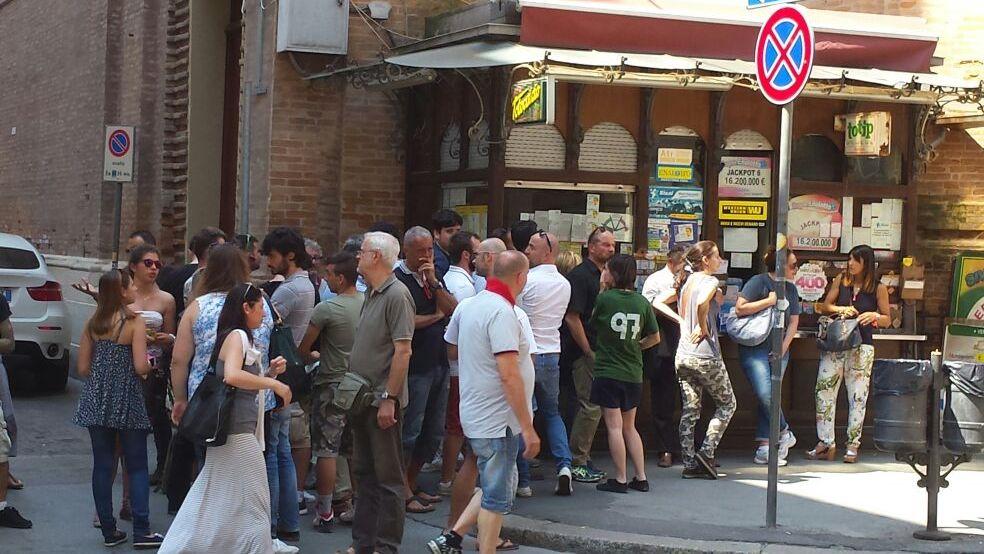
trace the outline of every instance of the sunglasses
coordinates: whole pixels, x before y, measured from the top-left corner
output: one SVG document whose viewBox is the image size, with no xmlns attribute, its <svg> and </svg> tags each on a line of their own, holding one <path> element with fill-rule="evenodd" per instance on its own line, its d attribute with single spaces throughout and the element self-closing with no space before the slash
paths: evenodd
<svg viewBox="0 0 984 554">
<path fill-rule="evenodd" d="M 549 251 L 553 252 L 553 246 L 551 241 L 547 232 L 541 229 L 535 231 L 538 236 L 546 240 L 548 247 Z"/>
<path fill-rule="evenodd" d="M 161 269 L 164 265 L 158 260 L 149 259 L 145 259 L 140 262 L 147 268 L 152 268 Z"/>
</svg>

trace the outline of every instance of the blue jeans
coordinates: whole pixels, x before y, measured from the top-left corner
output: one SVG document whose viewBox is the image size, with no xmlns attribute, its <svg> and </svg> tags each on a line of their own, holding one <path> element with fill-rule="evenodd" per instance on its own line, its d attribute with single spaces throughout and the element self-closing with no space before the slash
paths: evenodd
<svg viewBox="0 0 984 554">
<path fill-rule="evenodd" d="M 297 488 L 297 479 L 289 439 L 289 430 L 291 417 L 289 407 L 269 412 L 268 425 L 266 429 L 266 443 L 265 456 L 267 475 L 271 499 L 271 524 L 275 530 L 290 532 L 299 531 L 299 508 L 296 494 Z"/>
<path fill-rule="evenodd" d="M 113 474 L 117 439 L 121 442 L 127 473 L 130 480 L 130 500 L 133 518 L 133 536 L 145 535 L 149 533 L 149 482 L 147 452 L 147 440 L 148 430 L 131 430 L 117 429 L 91 425 L 88 429 L 90 436 L 93 455 L 92 490 L 98 516 L 104 538 L 111 538 L 117 529 L 116 521 L 113 515 Z"/>
<path fill-rule="evenodd" d="M 521 434 L 518 438 L 518 447 L 516 459 L 516 465 L 518 477 L 518 486 L 519 488 L 531 486 L 532 476 L 529 461 L 524 457 L 525 449 L 525 444 Z"/>
<path fill-rule="evenodd" d="M 414 461 L 421 463 L 430 462 L 439 448 L 444 435 L 449 385 L 449 370 L 439 365 L 432 368 L 418 370 L 408 376 L 408 388 L 409 398 L 404 415 L 404 423 L 402 435 L 402 445 L 406 463 L 410 464 Z"/>
<path fill-rule="evenodd" d="M 477 457 L 482 495 L 481 508 L 494 513 L 505 514 L 511 510 L 518 478 L 515 461 L 519 450 L 520 440 L 519 435 L 514 435 L 507 428 L 505 437 L 493 438 L 469 439 L 469 444 Z"/>
<path fill-rule="evenodd" d="M 572 457 L 568 439 L 568 433 L 559 409 L 560 379 L 559 354 L 538 354 L 534 356 L 535 382 L 534 394 L 538 413 L 544 420 L 546 427 L 548 443 L 558 471 L 564 467 L 571 467 Z"/>
<path fill-rule="evenodd" d="M 771 367 L 769 357 L 771 349 L 771 340 L 768 339 L 760 345 L 753 347 L 739 346 L 739 353 L 740 362 L 743 370 L 758 399 L 758 414 L 756 430 L 756 440 L 768 440 L 769 436 L 771 395 Z M 780 432 L 788 431 L 788 426 L 780 406 Z M 788 352 L 782 359 L 781 370 L 781 375 L 784 375 L 789 359 Z"/>
</svg>

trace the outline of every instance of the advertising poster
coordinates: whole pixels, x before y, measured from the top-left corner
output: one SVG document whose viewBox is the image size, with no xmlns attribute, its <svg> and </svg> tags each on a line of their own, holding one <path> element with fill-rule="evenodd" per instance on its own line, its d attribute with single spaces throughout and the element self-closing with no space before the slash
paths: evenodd
<svg viewBox="0 0 984 554">
<path fill-rule="evenodd" d="M 961 319 L 984 320 L 984 252 L 967 252 L 959 255 L 955 263 L 951 302 L 951 317 Z"/>
<path fill-rule="evenodd" d="M 765 227 L 768 216 L 768 201 L 732 200 L 722 200 L 718 201 L 719 213 L 719 219 L 721 227 Z"/>
<path fill-rule="evenodd" d="M 802 300 L 810 302 L 817 302 L 822 298 L 826 290 L 828 280 L 824 271 L 823 267 L 815 263 L 804 263 L 799 267 L 795 276 L 793 279 L 799 295 Z"/>
<path fill-rule="evenodd" d="M 843 217 L 840 211 L 840 203 L 837 199 L 817 194 L 811 194 L 792 198 L 789 203 L 788 224 L 789 247 L 794 250 L 823 251 L 837 251 L 841 230 Z"/>
<path fill-rule="evenodd" d="M 647 228 L 648 250 L 658 254 L 665 254 L 674 244 L 691 244 L 699 238 L 704 213 L 702 189 L 693 187 L 662 186 L 649 186 L 649 215 Z"/>
<path fill-rule="evenodd" d="M 771 158 L 753 157 L 721 157 L 723 166 L 719 174 L 718 183 L 718 193 L 720 198 L 767 198 L 771 196 Z"/>
<path fill-rule="evenodd" d="M 944 360 L 977 363 L 984 363 L 984 326 L 978 325 L 967 325 L 952 323 L 947 325 L 944 340 Z"/>
</svg>

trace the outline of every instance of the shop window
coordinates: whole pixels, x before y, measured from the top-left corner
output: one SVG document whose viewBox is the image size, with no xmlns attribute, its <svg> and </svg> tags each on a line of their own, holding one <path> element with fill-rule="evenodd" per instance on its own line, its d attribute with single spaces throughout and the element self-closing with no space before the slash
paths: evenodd
<svg viewBox="0 0 984 554">
<path fill-rule="evenodd" d="M 696 132 L 689 128 L 676 126 L 667 128 L 660 132 L 655 141 L 656 154 L 649 183 L 647 234 L 647 249 L 657 262 L 663 262 L 669 249 L 677 244 L 688 245 L 699 240 L 703 228 L 705 215 L 704 210 L 705 193 L 703 189 L 706 151 L 704 142 Z"/>
<path fill-rule="evenodd" d="M 442 137 L 440 149 L 440 171 L 454 171 L 459 169 L 461 153 L 460 150 L 460 128 L 458 123 L 450 123 L 446 129 Z"/>
<path fill-rule="evenodd" d="M 760 133 L 750 129 L 744 129 L 731 134 L 725 139 L 720 166 L 710 172 L 712 176 L 712 186 L 717 186 L 718 204 L 716 208 L 720 229 L 718 237 L 707 237 L 717 242 L 723 258 L 729 262 L 728 277 L 746 280 L 765 269 L 761 257 L 774 236 L 775 191 L 777 187 L 772 144 Z"/>
<path fill-rule="evenodd" d="M 847 182 L 858 184 L 883 185 L 902 185 L 902 157 L 898 150 L 893 150 L 889 156 L 883 157 L 871 157 L 851 156 L 847 157 Z"/>
<path fill-rule="evenodd" d="M 441 206 L 458 212 L 464 220 L 463 229 L 477 234 L 483 238 L 487 236 L 488 204 L 488 188 L 486 182 L 460 182 L 456 183 L 446 183 L 441 186 L 442 198 Z"/>
<path fill-rule="evenodd" d="M 809 181 L 830 182 L 843 182 L 843 153 L 839 147 L 826 136 L 815 134 L 810 134 L 795 139 L 793 143 L 791 166 L 791 178 Z"/>
<path fill-rule="evenodd" d="M 517 125 L 512 128 L 506 143 L 505 160 L 506 167 L 563 170 L 565 163 L 565 142 L 563 137 L 554 125 Z"/>
<path fill-rule="evenodd" d="M 603 122 L 595 125 L 586 132 L 581 146 L 578 166 L 580 170 L 595 171 L 634 173 L 637 169 L 638 148 L 634 139 L 630 132 L 619 124 L 608 122 Z"/>
</svg>

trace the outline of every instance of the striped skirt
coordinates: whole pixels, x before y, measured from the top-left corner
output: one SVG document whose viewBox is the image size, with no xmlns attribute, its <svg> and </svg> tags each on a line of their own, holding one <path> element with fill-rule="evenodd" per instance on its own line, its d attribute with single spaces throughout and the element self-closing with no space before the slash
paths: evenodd
<svg viewBox="0 0 984 554">
<path fill-rule="evenodd" d="M 270 515 L 270 497 L 262 448 L 253 434 L 230 434 L 225 445 L 207 448 L 205 465 L 194 483 L 167 533 L 159 553 L 247 553 L 268 554 L 273 552 Z"/>
</svg>

